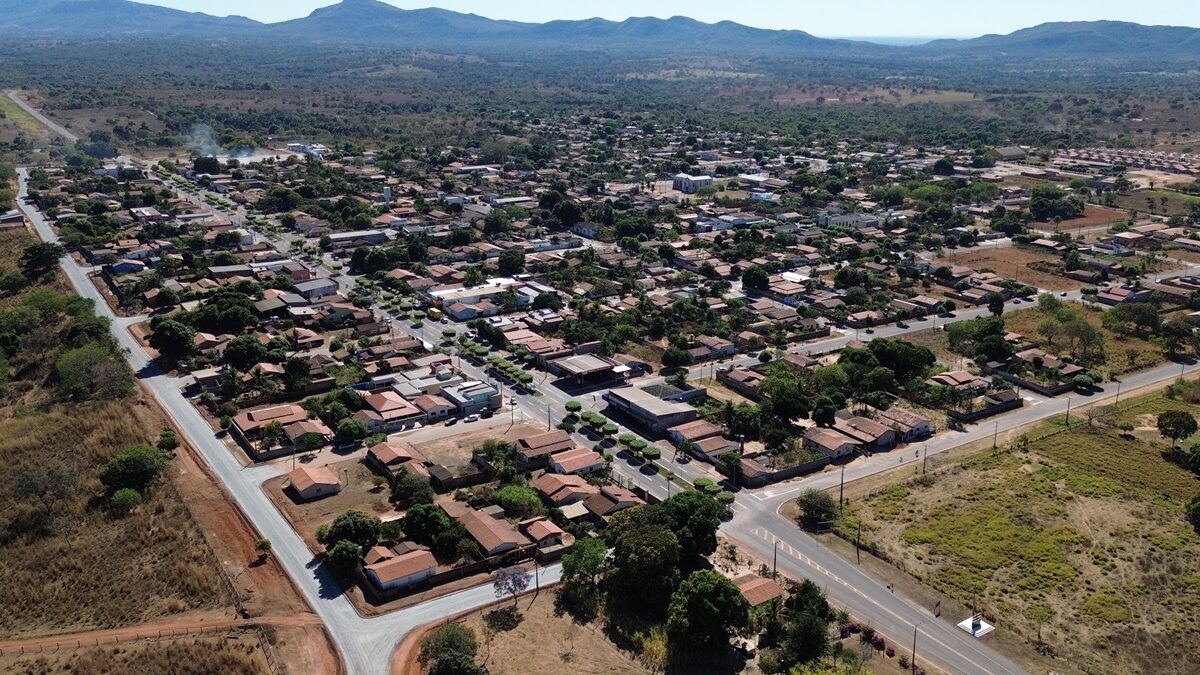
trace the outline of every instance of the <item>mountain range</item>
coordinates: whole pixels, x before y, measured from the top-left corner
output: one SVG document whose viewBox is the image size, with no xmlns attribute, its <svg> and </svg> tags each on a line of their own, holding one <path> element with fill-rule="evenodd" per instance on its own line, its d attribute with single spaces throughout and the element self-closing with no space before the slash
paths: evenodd
<svg viewBox="0 0 1200 675">
<path fill-rule="evenodd" d="M 512 54 L 551 50 L 610 51 L 662 54 L 677 53 L 801 55 L 876 54 L 886 56 L 1006 58 L 1017 60 L 1099 59 L 1177 62 L 1200 62 L 1200 29 L 1106 21 L 1048 23 L 1006 34 L 958 40 L 936 40 L 923 45 L 899 47 L 863 42 L 818 38 L 802 31 L 759 29 L 727 21 L 710 24 L 685 17 L 628 19 L 621 21 L 598 19 L 528 23 L 493 19 L 435 8 L 406 10 L 375 0 L 348 0 L 315 10 L 306 17 L 267 25 L 242 17 L 218 17 L 123 0 L 0 0 L 0 31 L 7 36 L 59 38 L 77 40 L 141 37 L 238 38 L 285 39 L 302 42 L 456 50 L 501 50 Z"/>
</svg>

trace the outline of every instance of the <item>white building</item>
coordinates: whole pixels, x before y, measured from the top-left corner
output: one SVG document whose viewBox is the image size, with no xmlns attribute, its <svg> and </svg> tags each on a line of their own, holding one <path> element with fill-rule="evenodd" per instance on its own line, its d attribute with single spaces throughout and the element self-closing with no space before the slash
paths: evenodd
<svg viewBox="0 0 1200 675">
<path fill-rule="evenodd" d="M 673 181 L 673 189 L 682 192 L 690 194 L 696 193 L 700 189 L 705 186 L 712 184 L 714 180 L 713 176 L 703 175 L 693 175 L 681 173 L 674 176 Z"/>
</svg>

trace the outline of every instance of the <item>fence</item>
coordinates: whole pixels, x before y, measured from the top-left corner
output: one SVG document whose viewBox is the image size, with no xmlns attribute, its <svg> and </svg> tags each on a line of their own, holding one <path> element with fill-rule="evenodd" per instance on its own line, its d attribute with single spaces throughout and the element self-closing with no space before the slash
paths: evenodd
<svg viewBox="0 0 1200 675">
<path fill-rule="evenodd" d="M 209 626 L 174 628 L 140 631 L 132 633 L 114 632 L 108 635 L 97 635 L 93 637 L 63 635 L 59 638 L 33 639 L 24 642 L 34 642 L 35 644 L 6 646 L 0 642 L 0 655 L 17 655 L 51 653 L 66 650 L 83 649 L 134 641 L 147 641 L 172 640 L 182 637 L 235 633 L 250 628 L 256 629 L 261 641 L 264 636 L 262 624 L 251 622 L 243 623 L 219 623 Z M 282 673 L 281 664 L 273 650 L 264 649 L 264 655 L 273 673 Z"/>
</svg>

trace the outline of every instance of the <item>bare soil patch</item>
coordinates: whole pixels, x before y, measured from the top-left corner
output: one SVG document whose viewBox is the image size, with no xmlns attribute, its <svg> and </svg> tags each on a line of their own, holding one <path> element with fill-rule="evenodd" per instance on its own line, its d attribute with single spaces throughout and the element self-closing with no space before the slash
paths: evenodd
<svg viewBox="0 0 1200 675">
<path fill-rule="evenodd" d="M 1054 232 L 1070 232 L 1078 229 L 1112 225 L 1117 222 L 1128 220 L 1128 213 L 1124 210 L 1088 204 L 1085 208 L 1084 213 L 1081 217 L 1065 220 L 1059 223 L 1036 223 L 1036 229 Z"/>
<path fill-rule="evenodd" d="M 950 258 L 943 258 L 935 261 L 935 265 L 957 265 L 969 267 L 979 271 L 991 271 L 1002 276 L 1044 289 L 1058 291 L 1078 289 L 1084 287 L 1084 283 L 1056 274 L 1032 268 L 1030 264 L 1057 264 L 1061 262 L 1057 256 L 1022 247 L 1011 246 L 1003 248 L 994 248 L 975 250 L 959 250 Z"/>
</svg>

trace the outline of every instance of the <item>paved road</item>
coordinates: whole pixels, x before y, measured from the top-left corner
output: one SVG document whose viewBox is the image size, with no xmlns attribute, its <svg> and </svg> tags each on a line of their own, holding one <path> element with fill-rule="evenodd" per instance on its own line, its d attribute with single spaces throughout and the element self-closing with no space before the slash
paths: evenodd
<svg viewBox="0 0 1200 675">
<path fill-rule="evenodd" d="M 48 118 L 38 110 L 27 103 L 19 94 L 18 90 L 9 90 L 7 93 L 8 98 L 26 112 L 50 129 L 70 142 L 74 143 L 78 141 L 79 137 L 62 126 Z"/>
<path fill-rule="evenodd" d="M 199 452 L 261 535 L 273 541 L 272 553 L 282 564 L 323 623 L 352 675 L 383 675 L 391 671 L 390 659 L 395 647 L 404 636 L 421 625 L 496 601 L 490 584 L 458 592 L 383 616 L 367 618 L 360 616 L 346 597 L 340 593 L 327 570 L 314 556 L 262 490 L 261 483 L 275 471 L 245 470 L 221 441 L 215 437 L 209 425 L 180 392 L 182 381 L 163 373 L 149 358 L 126 328 L 142 318 L 116 318 L 87 276 L 87 268 L 82 268 L 70 258 L 64 258 L 62 268 L 78 294 L 95 301 L 97 313 L 112 319 L 112 333 L 127 354 L 130 365 L 181 431 L 186 441 Z M 17 202 L 44 241 L 57 241 L 57 237 L 38 211 L 25 203 L 28 172 L 19 168 L 20 189 Z M 554 584 L 560 577 L 561 568 L 558 564 L 540 570 L 541 583 Z"/>
</svg>

